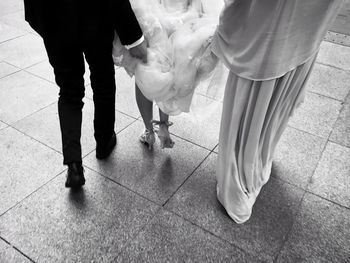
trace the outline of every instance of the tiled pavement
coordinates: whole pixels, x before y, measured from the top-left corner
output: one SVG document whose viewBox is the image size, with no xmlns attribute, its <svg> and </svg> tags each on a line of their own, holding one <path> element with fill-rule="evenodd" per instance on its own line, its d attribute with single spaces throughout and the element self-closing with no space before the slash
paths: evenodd
<svg viewBox="0 0 350 263">
<path fill-rule="evenodd" d="M 118 146 L 108 161 L 97 161 L 94 156 L 92 121 L 93 108 L 89 84 L 85 101 L 82 142 L 87 183 L 82 191 L 75 192 L 64 189 L 65 171 L 62 161 L 57 115 L 57 90 L 41 39 L 23 22 L 23 7 L 20 0 L 1 0 L 0 9 L 0 262 L 244 262 L 350 262 L 350 47 L 324 42 L 309 84 L 305 103 L 297 110 L 278 147 L 270 181 L 263 189 L 254 208 L 252 217 L 246 224 L 236 225 L 227 215 L 216 199 L 215 190 L 215 165 L 217 153 L 220 107 L 207 119 L 195 123 L 189 116 L 172 118 L 175 122 L 173 129 L 176 144 L 174 150 L 160 150 L 158 146 L 150 153 L 137 140 L 142 127 L 135 101 L 132 80 L 120 70 L 117 71 L 118 92 L 116 109 L 117 117 Z"/>
</svg>

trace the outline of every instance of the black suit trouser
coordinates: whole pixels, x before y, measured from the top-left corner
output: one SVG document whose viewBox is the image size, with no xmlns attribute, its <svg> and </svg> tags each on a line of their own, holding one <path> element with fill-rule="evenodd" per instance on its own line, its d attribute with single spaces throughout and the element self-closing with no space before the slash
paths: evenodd
<svg viewBox="0 0 350 263">
<path fill-rule="evenodd" d="M 64 164 L 82 161 L 81 144 L 80 142 L 81 134 L 83 99 L 85 91 L 84 82 L 84 55 L 91 73 L 90 78 L 93 91 L 93 99 L 95 108 L 94 115 L 94 136 L 97 144 L 103 145 L 107 143 L 114 131 L 115 115 L 115 93 L 116 93 L 114 64 L 112 58 L 112 51 L 113 29 L 107 28 L 92 31 L 87 28 L 83 28 L 76 34 L 66 37 L 63 29 L 60 34 L 52 35 L 44 37 L 44 41 L 50 63 L 54 70 L 56 82 L 60 89 L 59 95 L 58 108 L 62 139 L 62 143 L 64 160 Z"/>
</svg>

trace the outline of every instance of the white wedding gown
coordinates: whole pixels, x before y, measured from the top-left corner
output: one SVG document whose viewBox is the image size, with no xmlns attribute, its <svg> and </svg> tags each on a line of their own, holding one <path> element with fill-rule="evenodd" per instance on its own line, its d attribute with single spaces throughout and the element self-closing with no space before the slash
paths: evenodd
<svg viewBox="0 0 350 263">
<path fill-rule="evenodd" d="M 114 42 L 113 58 L 116 65 L 123 67 L 131 75 L 135 75 L 135 80 L 142 93 L 150 100 L 155 101 L 161 110 L 170 115 L 175 115 L 185 112 L 189 112 L 194 104 L 196 93 L 200 96 L 215 98 L 219 90 L 224 88 L 224 82 L 226 78 L 226 71 L 223 66 L 213 54 L 210 45 L 217 26 L 221 8 L 223 4 L 223 0 L 130 0 L 131 5 L 142 29 L 148 44 L 148 62 L 145 64 L 131 57 L 129 51 L 121 45 L 117 35 Z"/>
</svg>

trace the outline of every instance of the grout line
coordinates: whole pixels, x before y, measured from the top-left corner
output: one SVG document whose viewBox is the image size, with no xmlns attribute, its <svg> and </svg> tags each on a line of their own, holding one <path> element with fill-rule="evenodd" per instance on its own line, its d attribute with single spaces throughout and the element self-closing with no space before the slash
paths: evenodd
<svg viewBox="0 0 350 263">
<path fill-rule="evenodd" d="M 2 128 L 0 128 L 0 131 L 5 129 L 9 127 L 10 126 L 6 123 L 0 120 L 0 124 L 3 124 L 5 126 Z"/>
<path fill-rule="evenodd" d="M 306 92 L 310 93 L 323 97 L 333 100 L 337 101 L 338 102 L 344 103 L 345 101 L 345 97 L 344 100 L 339 99 L 337 98 L 331 97 L 328 95 L 323 94 L 316 91 L 315 91 L 310 90 Z"/>
<path fill-rule="evenodd" d="M 30 193 L 19 201 L 14 204 L 14 205 L 9 208 L 4 212 L 0 214 L 0 217 L 4 216 L 6 213 L 13 209 L 18 205 L 24 201 L 37 192 L 48 184 L 64 172 L 66 169 L 61 171 L 56 175 L 54 176 L 46 182 L 37 188 L 32 192 Z"/>
<path fill-rule="evenodd" d="M 142 116 L 135 117 L 121 110 L 117 109 L 117 108 L 116 106 L 116 111 L 117 111 L 123 114 L 136 120 L 137 120 Z M 116 99 L 116 104 L 118 104 L 117 100 Z"/>
<path fill-rule="evenodd" d="M 290 122 L 288 121 L 287 127 L 292 128 L 301 132 L 303 132 L 310 135 L 315 136 L 322 139 L 326 140 L 326 144 L 327 144 L 329 140 L 330 142 L 330 138 L 333 132 L 335 125 L 338 120 L 341 113 L 343 109 L 344 105 L 343 104 L 341 109 L 340 109 L 336 119 L 331 127 L 331 128 L 327 137 L 323 137 L 319 135 L 311 133 L 311 132 L 303 130 L 288 123 Z"/>
<path fill-rule="evenodd" d="M 276 254 L 273 260 L 274 263 L 276 263 L 279 257 L 285 246 L 291 235 L 291 233 L 295 224 L 295 221 L 298 216 L 301 212 L 301 207 L 304 200 L 305 198 L 306 192 L 305 189 L 302 197 L 300 200 L 298 205 L 296 209 L 297 210 L 292 221 L 292 223 L 283 240 L 281 245 Z"/>
<path fill-rule="evenodd" d="M 59 150 L 57 150 L 54 148 L 35 138 L 30 135 L 25 133 L 17 128 L 10 125 L 7 127 L 10 127 L 15 130 L 26 136 L 42 145 L 43 145 L 57 153 L 61 155 L 62 155 L 62 151 L 61 153 Z"/>
<path fill-rule="evenodd" d="M 41 60 L 37 62 L 35 62 L 35 63 L 30 65 L 23 68 L 22 69 L 26 71 L 27 70 L 32 67 L 44 62 L 48 60 L 48 58 L 46 58 Z"/>
<path fill-rule="evenodd" d="M 161 207 L 161 205 L 152 200 L 145 196 L 131 189 L 124 185 L 123 185 L 114 179 L 109 177 L 94 169 L 84 164 L 84 167 L 93 172 L 98 174 L 100 176 L 106 179 L 106 180 L 114 183 L 125 190 L 126 190 L 145 200 L 150 202 L 159 207 Z"/>
<path fill-rule="evenodd" d="M 11 246 L 10 242 L 7 241 L 7 240 L 0 236 L 0 240 L 4 241 L 5 243 Z"/>
<path fill-rule="evenodd" d="M 136 117 L 135 117 L 124 112 L 120 110 L 119 111 L 116 107 L 116 112 L 126 115 L 126 116 L 131 118 L 135 120 L 140 120 L 138 119 L 142 116 Z"/>
<path fill-rule="evenodd" d="M 312 195 L 313 195 L 320 198 L 320 199 L 324 199 L 322 200 L 327 201 L 333 204 L 341 207 L 345 209 L 350 210 L 350 207 L 347 206 L 342 204 L 338 203 L 337 202 L 322 196 L 319 194 L 313 192 L 308 189 L 304 191 L 307 192 L 305 193 Z"/>
<path fill-rule="evenodd" d="M 129 245 L 133 240 L 135 240 L 140 233 L 154 220 L 159 212 L 162 208 L 163 207 L 159 207 L 155 212 L 151 218 L 137 231 L 136 232 L 132 237 L 130 237 L 128 241 L 121 247 L 120 251 L 117 256 L 113 259 L 113 262 L 117 262 L 117 260 L 119 257 Z"/>
<path fill-rule="evenodd" d="M 212 152 L 216 154 L 218 154 L 218 150 L 219 144 L 218 142 L 213 148 L 211 151 Z M 216 151 L 216 149 L 217 149 L 217 150 Z"/>
<path fill-rule="evenodd" d="M 290 128 L 306 134 L 316 137 L 319 139 L 325 140 L 327 144 L 327 138 L 323 137 L 319 135 L 314 134 L 308 131 L 303 130 L 299 128 L 292 126 L 289 124 L 287 124 L 287 128 Z"/>
<path fill-rule="evenodd" d="M 36 262 L 33 260 L 23 252 L 19 249 L 17 247 L 13 246 L 13 248 L 21 254 L 30 261 L 34 263 Z"/>
<path fill-rule="evenodd" d="M 23 71 L 31 75 L 41 79 L 45 81 L 49 82 L 49 83 L 54 85 L 58 88 L 57 84 L 54 82 L 50 81 L 50 80 L 36 74 L 29 71 L 28 72 L 28 68 L 24 69 L 23 70 Z"/>
<path fill-rule="evenodd" d="M 10 126 L 10 124 L 2 120 L 0 120 L 0 122 L 1 122 L 6 125 L 9 126 Z"/>
<path fill-rule="evenodd" d="M 288 181 L 282 178 L 278 177 L 274 174 L 271 173 L 270 178 L 274 179 L 275 180 L 280 181 L 286 184 L 288 184 L 288 185 L 303 191 L 306 191 L 306 189 L 301 186 L 298 185 L 294 183 Z M 270 181 L 269 179 L 268 183 Z"/>
<path fill-rule="evenodd" d="M 212 153 L 212 151 L 208 153 L 204 158 L 193 170 L 185 179 L 180 185 L 169 197 L 165 202 L 166 203 L 162 204 L 162 207 L 165 207 L 170 200 L 179 190 L 189 179 L 199 168 L 209 157 Z"/>
<path fill-rule="evenodd" d="M 8 39 L 4 40 L 5 41 L 0 42 L 0 46 L 1 45 L 8 42 L 12 41 L 30 34 L 30 32 L 28 32 L 19 28 L 18 28 L 6 23 L 3 23 L 7 26 L 13 27 L 18 30 L 23 31 L 24 34 L 22 34 L 18 36 Z"/>
<path fill-rule="evenodd" d="M 223 238 L 215 233 L 211 232 L 211 230 L 209 230 L 199 225 L 187 218 L 179 214 L 178 214 L 174 211 L 170 210 L 165 207 L 163 207 L 163 209 L 172 214 L 180 218 L 198 228 L 216 238 L 230 245 L 254 258 L 256 258 L 256 255 L 252 254 L 251 252 L 247 251 L 240 247 L 236 244 L 233 243 L 229 240 Z M 238 225 L 233 221 L 232 219 L 232 223 Z"/>
<path fill-rule="evenodd" d="M 0 81 L 1 80 L 15 74 L 20 72 L 23 71 L 23 70 L 17 67 L 15 67 L 19 70 L 16 70 L 16 71 L 4 76 L 0 77 Z M 7 64 L 9 63 L 5 62 L 3 63 L 7 63 Z"/>
<path fill-rule="evenodd" d="M 325 63 L 320 61 L 316 61 L 316 64 L 320 64 L 321 65 L 326 66 L 339 70 L 347 72 L 349 72 L 350 70 L 338 67 L 331 64 Z"/>
<path fill-rule="evenodd" d="M 339 142 L 335 141 L 332 139 L 331 138 L 334 131 L 335 127 L 338 122 L 339 119 L 340 121 L 340 117 L 345 110 L 346 110 L 345 107 L 346 105 L 346 101 L 343 102 L 342 103 L 342 108 L 341 108 L 337 117 L 337 119 L 334 123 L 332 127 L 332 129 L 329 135 L 327 142 L 331 142 L 347 148 L 350 148 L 350 147 Z M 346 100 L 346 99 L 350 94 L 350 90 L 345 99 Z"/>
<path fill-rule="evenodd" d="M 23 70 L 23 68 L 21 68 L 7 61 L 3 60 L 1 61 L 7 64 L 20 70 Z"/>
<path fill-rule="evenodd" d="M 306 186 L 306 189 L 309 189 L 309 187 L 312 181 L 312 179 L 316 171 L 319 166 L 323 156 L 325 150 L 330 141 L 330 138 L 334 130 L 335 125 L 339 117 L 342 110 L 343 109 L 341 109 L 338 114 L 337 119 L 333 124 L 331 128 L 331 130 L 327 138 L 326 137 L 326 142 L 321 152 L 319 159 L 315 168 L 312 173 L 312 174 L 309 179 Z"/>
<path fill-rule="evenodd" d="M 332 139 L 329 139 L 329 141 L 327 141 L 338 145 L 343 147 L 348 148 L 350 149 L 350 145 L 343 144 L 343 142 L 339 142 Z"/>
<path fill-rule="evenodd" d="M 32 67 L 35 66 L 39 65 L 40 63 L 44 63 L 42 62 L 49 60 L 47 58 L 42 60 L 41 60 L 34 63 L 30 65 L 23 68 L 21 69 L 26 70 L 27 70 Z"/>
<path fill-rule="evenodd" d="M 19 249 L 18 248 L 14 246 L 4 238 L 0 236 L 0 240 L 4 241 L 4 242 L 10 246 L 19 253 L 32 262 L 36 263 L 35 262 L 34 260 L 33 260 Z"/>
<path fill-rule="evenodd" d="M 194 145 L 206 150 L 210 152 L 212 152 L 212 149 L 210 149 L 197 143 L 183 137 L 170 132 L 171 136 L 172 134 L 173 136 L 183 140 Z"/>
<path fill-rule="evenodd" d="M 4 62 L 10 65 L 26 72 L 28 73 L 30 72 L 25 71 L 31 67 L 35 66 L 47 60 L 48 59 L 44 59 L 42 60 L 41 60 L 30 65 L 22 68 L 11 63 L 5 60 L 2 60 L 2 62 Z"/>
<path fill-rule="evenodd" d="M 25 119 L 34 115 L 39 112 L 48 108 L 54 105 L 55 104 L 57 104 L 57 100 L 53 101 L 55 102 L 52 102 L 49 104 L 29 114 L 14 122 L 10 124 L 9 124 L 12 128 L 12 125 L 14 125 L 19 122 Z"/>
</svg>

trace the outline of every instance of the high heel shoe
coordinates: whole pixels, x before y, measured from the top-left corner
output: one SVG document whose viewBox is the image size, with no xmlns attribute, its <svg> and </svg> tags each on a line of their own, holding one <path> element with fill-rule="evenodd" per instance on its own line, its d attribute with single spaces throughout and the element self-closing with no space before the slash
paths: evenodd
<svg viewBox="0 0 350 263">
<path fill-rule="evenodd" d="M 140 138 L 140 142 L 148 146 L 149 149 L 152 149 L 153 145 L 155 142 L 155 137 L 153 129 L 152 131 L 151 131 L 147 129 L 146 128 L 142 134 L 141 134 Z"/>
<path fill-rule="evenodd" d="M 173 147 L 175 143 L 171 138 L 168 129 L 174 123 L 167 121 L 160 121 L 152 120 L 152 124 L 160 126 L 158 130 L 155 130 L 160 141 L 160 147 L 161 149 L 168 148 L 173 148 Z"/>
</svg>

